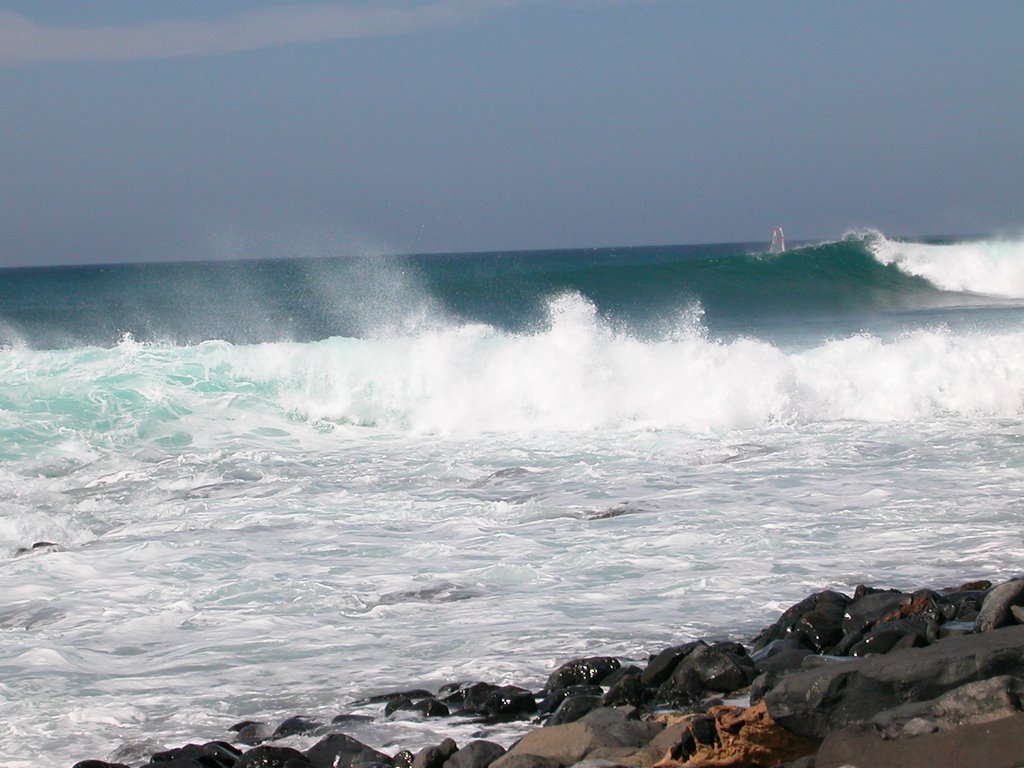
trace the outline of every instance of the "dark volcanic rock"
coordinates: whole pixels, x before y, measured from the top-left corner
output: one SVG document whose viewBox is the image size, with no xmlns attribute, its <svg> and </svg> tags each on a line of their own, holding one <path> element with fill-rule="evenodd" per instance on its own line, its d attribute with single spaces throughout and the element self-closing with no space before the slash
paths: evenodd
<svg viewBox="0 0 1024 768">
<path fill-rule="evenodd" d="M 372 748 L 345 734 L 332 734 L 322 739 L 305 752 L 306 756 L 315 768 L 351 768 L 355 766 L 366 766 L 385 765 L 390 767 L 393 763 L 391 757 Z"/>
<path fill-rule="evenodd" d="M 256 745 L 261 743 L 270 739 L 273 733 L 268 724 L 257 721 L 245 720 L 231 726 L 229 730 L 238 733 L 235 740 L 239 743 L 249 745 Z"/>
<path fill-rule="evenodd" d="M 292 748 L 264 745 L 255 748 L 244 753 L 237 763 L 235 763 L 235 768 L 309 768 L 312 764 L 304 754 Z"/>
<path fill-rule="evenodd" d="M 1011 607 L 1024 605 L 1024 579 L 1015 579 L 996 586 L 988 593 L 976 618 L 975 626 L 976 631 L 983 632 L 1018 623 L 1011 611 Z"/>
<path fill-rule="evenodd" d="M 426 717 L 444 717 L 450 714 L 449 707 L 436 699 L 432 697 L 415 701 L 410 699 L 391 699 L 385 707 L 384 713 L 386 717 L 398 712 L 404 712 L 419 713 Z"/>
<path fill-rule="evenodd" d="M 506 752 L 505 748 L 493 742 L 482 740 L 478 740 L 467 743 L 445 762 L 444 768 L 486 768 Z"/>
<path fill-rule="evenodd" d="M 544 689 L 549 691 L 574 685 L 592 683 L 598 683 L 621 666 L 618 659 L 611 657 L 588 657 L 574 660 L 560 666 L 549 677 Z"/>
<path fill-rule="evenodd" d="M 322 723 L 305 718 L 301 716 L 294 716 L 281 722 L 274 731 L 269 740 L 276 740 L 282 739 L 294 735 L 308 733 L 321 727 Z"/>
<path fill-rule="evenodd" d="M 785 611 L 777 622 L 764 630 L 754 641 L 754 649 L 759 649 L 771 642 L 789 637 L 795 637 L 812 649 L 821 652 L 827 647 L 819 644 L 835 637 L 831 644 L 837 643 L 843 634 L 842 624 L 845 611 L 851 600 L 847 595 L 830 590 L 826 590 L 811 595 Z"/>
<path fill-rule="evenodd" d="M 477 682 L 459 688 L 443 697 L 442 701 L 451 706 L 458 707 L 468 712 L 475 713 L 480 711 L 488 696 L 500 686 L 484 682 Z"/>
<path fill-rule="evenodd" d="M 90 759 L 75 763 L 71 768 L 131 768 L 123 763 L 111 763 L 100 760 Z"/>
<path fill-rule="evenodd" d="M 909 602 L 911 597 L 905 593 L 894 591 L 878 591 L 856 597 L 846 608 L 843 623 L 843 632 L 847 635 L 858 632 L 864 632 L 870 629 L 886 615 L 897 609 L 905 602 Z"/>
<path fill-rule="evenodd" d="M 672 704 L 686 704 L 694 702 L 709 692 L 725 693 L 734 691 L 749 685 L 755 678 L 755 666 L 740 645 L 733 643 L 722 643 L 709 646 L 703 644 L 684 657 L 675 668 L 671 677 L 660 686 L 656 695 L 656 700 Z"/>
<path fill-rule="evenodd" d="M 491 720 L 513 719 L 534 713 L 537 709 L 536 699 L 531 691 L 515 686 L 507 685 L 498 688 L 490 692 L 476 711 Z"/>
<path fill-rule="evenodd" d="M 950 637 L 928 647 L 901 650 L 787 674 L 765 695 L 770 715 L 781 725 L 802 736 L 820 740 L 829 732 L 869 721 L 881 712 L 909 702 L 932 699 L 967 683 L 1001 675 L 1024 676 L 1024 625 L 981 634 Z"/>
<path fill-rule="evenodd" d="M 640 680 L 643 685 L 649 687 L 655 687 L 661 685 L 671 676 L 679 662 L 699 647 L 707 647 L 703 641 L 693 641 L 687 643 L 665 648 L 651 659 L 642 674 Z"/>
<path fill-rule="evenodd" d="M 576 696 L 602 696 L 604 692 L 600 685 L 574 685 L 552 691 L 538 704 L 537 710 L 539 714 L 544 715 L 554 712 L 562 703 L 565 699 Z"/>
<path fill-rule="evenodd" d="M 641 683 L 642 673 L 638 668 L 633 667 L 634 672 L 622 676 L 613 684 L 605 694 L 603 701 L 603 706 L 621 706 L 628 705 L 638 707 L 643 705 L 649 701 L 653 692 Z"/>
<path fill-rule="evenodd" d="M 601 706 L 603 702 L 603 695 L 583 695 L 570 697 L 564 700 L 558 707 L 548 720 L 545 725 L 550 726 L 573 722 L 580 719 L 592 710 Z"/>
<path fill-rule="evenodd" d="M 214 741 L 203 745 L 189 744 L 179 748 L 154 753 L 150 759 L 151 763 L 163 765 L 180 762 L 184 763 L 191 761 L 205 768 L 232 768 L 244 753 L 225 742 Z"/>
</svg>

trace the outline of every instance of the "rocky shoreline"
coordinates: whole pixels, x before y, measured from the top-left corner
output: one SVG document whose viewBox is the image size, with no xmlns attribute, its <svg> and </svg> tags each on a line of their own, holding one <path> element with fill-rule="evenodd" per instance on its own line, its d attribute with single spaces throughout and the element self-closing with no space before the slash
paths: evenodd
<svg viewBox="0 0 1024 768">
<path fill-rule="evenodd" d="M 526 734 L 509 748 L 481 739 L 458 745 L 450 738 L 417 751 L 387 755 L 344 733 L 358 715 L 343 714 L 326 724 L 295 716 L 275 726 L 253 721 L 238 722 L 224 741 L 188 745 L 152 754 L 146 764 L 165 768 L 611 768 L 841 768 L 884 768 L 917 765 L 1000 768 L 1024 767 L 1024 577 L 994 585 L 987 581 L 910 592 L 859 586 L 852 596 L 829 590 L 810 595 L 786 611 L 750 643 L 695 640 L 665 648 L 641 667 L 603 656 L 574 659 L 554 670 L 541 691 L 486 682 L 452 684 L 435 691 L 402 691 L 373 698 L 386 718 L 470 718 L 482 723 L 521 721 Z M 132 768 L 124 763 L 84 759 L 73 768 Z M 304 752 L 287 743 L 297 735 L 323 737 Z"/>
</svg>

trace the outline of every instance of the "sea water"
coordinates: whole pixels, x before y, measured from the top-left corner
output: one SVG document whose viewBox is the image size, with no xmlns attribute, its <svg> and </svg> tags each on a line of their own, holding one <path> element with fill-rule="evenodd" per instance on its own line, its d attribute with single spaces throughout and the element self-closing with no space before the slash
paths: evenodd
<svg viewBox="0 0 1024 768">
<path fill-rule="evenodd" d="M 847 591 L 862 583 L 909 589 L 1018 575 L 1024 562 L 1024 242 L 993 239 L 900 241 L 865 232 L 769 256 L 766 244 L 61 268 L 8 270 L 0 273 L 0 759 L 6 766 L 67 765 L 88 757 L 138 762 L 157 749 L 230 737 L 228 727 L 243 718 L 275 723 L 296 714 L 326 722 L 341 712 L 372 715 L 347 731 L 384 752 L 482 736 L 508 745 L 525 725 L 484 726 L 453 720 L 388 719 L 361 699 L 378 692 L 478 680 L 540 688 L 552 668 L 579 655 L 608 654 L 640 663 L 666 645 L 703 637 L 748 640 L 790 604 L 823 587 Z M 285 742 L 302 749 L 316 740 L 306 735 Z"/>
</svg>

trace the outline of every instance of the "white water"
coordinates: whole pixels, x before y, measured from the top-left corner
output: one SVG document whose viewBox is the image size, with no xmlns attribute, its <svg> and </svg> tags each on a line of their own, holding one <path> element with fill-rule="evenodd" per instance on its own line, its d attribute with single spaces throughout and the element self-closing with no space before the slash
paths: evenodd
<svg viewBox="0 0 1024 768">
<path fill-rule="evenodd" d="M 582 298 L 565 297 L 554 305 L 549 329 L 519 337 L 476 326 L 439 329 L 403 337 L 235 347 L 215 341 L 190 348 L 125 343 L 111 350 L 0 350 L 0 595 L 0 763 L 10 766 L 71 765 L 76 760 L 228 737 L 227 726 L 246 717 L 276 723 L 296 713 L 327 720 L 369 692 L 477 679 L 539 688 L 550 669 L 574 656 L 604 652 L 638 660 L 668 644 L 707 635 L 748 639 L 789 604 L 825 586 L 851 591 L 860 582 L 908 588 L 1014 575 L 1024 555 L 1019 519 L 1024 491 L 1024 327 L 1016 314 L 995 331 L 927 326 L 888 338 L 864 333 L 791 350 L 753 339 L 717 342 L 686 322 L 674 336 L 651 343 L 614 333 Z M 450 733 L 461 743 L 482 728 L 445 722 L 379 721 L 350 731 L 385 752 L 435 743 Z M 14 549 L 42 540 L 60 542 L 62 551 L 14 556 Z M 483 734 L 508 744 L 515 725 Z"/>
</svg>

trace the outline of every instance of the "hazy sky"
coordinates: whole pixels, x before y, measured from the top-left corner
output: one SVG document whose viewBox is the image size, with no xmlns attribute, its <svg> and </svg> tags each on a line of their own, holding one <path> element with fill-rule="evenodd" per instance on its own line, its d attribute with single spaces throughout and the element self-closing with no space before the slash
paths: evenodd
<svg viewBox="0 0 1024 768">
<path fill-rule="evenodd" d="M 0 4 L 0 265 L 421 252 L 765 240 L 778 222 L 793 240 L 838 237 L 850 228 L 873 227 L 890 234 L 1019 233 L 1024 229 L 1024 2 L 770 2 L 655 0 L 246 0 L 9 0 Z"/>
</svg>

